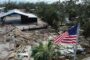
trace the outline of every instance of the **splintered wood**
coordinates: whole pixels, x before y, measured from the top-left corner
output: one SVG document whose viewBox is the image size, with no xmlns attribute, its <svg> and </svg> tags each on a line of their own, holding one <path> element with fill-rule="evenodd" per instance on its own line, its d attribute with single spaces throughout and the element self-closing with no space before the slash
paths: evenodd
<svg viewBox="0 0 90 60">
<path fill-rule="evenodd" d="M 6 25 L 2 27 L 0 27 L 0 43 L 4 42 L 4 43 L 8 43 L 10 44 L 6 46 L 10 47 L 8 49 L 9 54 L 8 52 L 6 58 L 7 59 L 9 59 L 11 57 L 15 58 L 16 56 L 15 57 L 16 53 L 18 53 L 19 50 L 23 51 L 22 50 L 24 49 L 21 49 L 28 45 L 30 45 L 30 46 L 35 44 L 33 43 L 37 43 L 43 40 L 47 40 L 48 34 L 49 33 L 45 30 L 40 30 L 32 31 L 24 32 L 19 29 L 16 27 L 12 25 Z M 12 46 L 10 45 L 14 44 L 14 46 Z M 6 44 L 4 44 L 4 45 L 5 45 Z M 3 51 L 2 52 L 3 54 Z M 4 56 L 4 58 L 5 58 L 5 57 Z"/>
</svg>

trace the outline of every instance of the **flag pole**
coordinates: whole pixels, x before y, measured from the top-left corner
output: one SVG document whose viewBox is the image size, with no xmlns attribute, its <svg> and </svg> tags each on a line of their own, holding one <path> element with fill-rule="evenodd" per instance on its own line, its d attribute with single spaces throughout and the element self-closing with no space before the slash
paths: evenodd
<svg viewBox="0 0 90 60">
<path fill-rule="evenodd" d="M 77 58 L 76 54 L 77 50 L 77 45 L 79 36 L 80 24 L 79 22 L 77 29 L 77 37 L 76 42 L 77 42 L 74 46 L 74 59 L 72 60 L 76 60 Z"/>
<path fill-rule="evenodd" d="M 72 60 L 76 60 L 77 59 L 76 54 L 77 50 L 77 46 L 75 44 L 74 47 L 74 59 Z"/>
</svg>

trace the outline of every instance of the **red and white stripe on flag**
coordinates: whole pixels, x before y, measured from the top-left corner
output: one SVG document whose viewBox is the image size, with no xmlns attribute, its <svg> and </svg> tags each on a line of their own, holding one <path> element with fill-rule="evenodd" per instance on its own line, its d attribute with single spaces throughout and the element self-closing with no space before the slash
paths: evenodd
<svg viewBox="0 0 90 60">
<path fill-rule="evenodd" d="M 76 43 L 77 35 L 69 35 L 68 32 L 64 32 L 63 34 L 59 35 L 54 38 L 54 43 L 57 44 L 76 44 L 77 42 Z"/>
</svg>

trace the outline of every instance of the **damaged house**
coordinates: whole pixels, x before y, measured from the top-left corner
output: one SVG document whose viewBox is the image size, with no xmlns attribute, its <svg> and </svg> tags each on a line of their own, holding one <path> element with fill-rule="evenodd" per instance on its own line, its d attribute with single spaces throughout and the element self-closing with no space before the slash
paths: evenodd
<svg viewBox="0 0 90 60">
<path fill-rule="evenodd" d="M 39 28 L 47 25 L 46 24 L 46 23 L 41 21 L 35 14 L 30 13 L 26 13 L 16 9 L 12 10 L 11 10 L 7 12 L 0 16 L 0 21 L 4 24 L 12 24 L 21 29 L 27 29 L 31 27 L 32 28 Z"/>
<path fill-rule="evenodd" d="M 15 9 L 13 10 L 8 11 L 10 12 L 5 13 L 2 15 L 0 17 L 2 21 L 2 22 L 9 23 L 15 23 L 15 19 L 18 23 L 19 22 L 22 24 L 32 23 L 37 22 L 37 16 L 31 13 L 25 13 Z M 11 19 L 13 18 L 9 19 L 11 18 L 8 18 L 12 16 L 13 17 L 17 17 L 15 18 Z M 13 19 L 12 20 L 12 21 L 9 20 Z M 16 20 L 17 19 L 19 20 Z"/>
</svg>

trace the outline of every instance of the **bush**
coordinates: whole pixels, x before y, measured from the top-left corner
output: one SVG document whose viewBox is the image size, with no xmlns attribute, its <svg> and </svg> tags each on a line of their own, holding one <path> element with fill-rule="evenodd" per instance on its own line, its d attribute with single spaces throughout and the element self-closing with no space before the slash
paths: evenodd
<svg viewBox="0 0 90 60">
<path fill-rule="evenodd" d="M 86 22 L 88 23 L 85 23 L 83 28 L 84 30 L 83 34 L 85 38 L 86 38 L 90 37 L 90 22 Z"/>
</svg>

